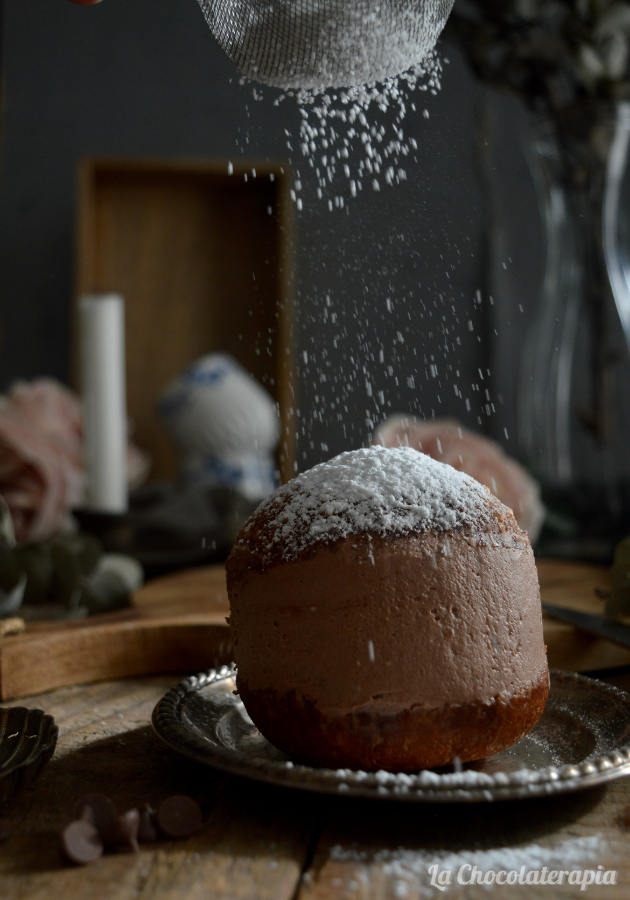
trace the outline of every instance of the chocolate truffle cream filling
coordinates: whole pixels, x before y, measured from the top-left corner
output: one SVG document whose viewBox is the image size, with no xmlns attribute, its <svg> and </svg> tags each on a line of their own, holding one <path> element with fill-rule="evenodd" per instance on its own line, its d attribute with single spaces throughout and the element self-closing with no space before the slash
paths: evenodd
<svg viewBox="0 0 630 900">
<path fill-rule="evenodd" d="M 387 536 L 376 534 L 351 534 L 334 542 L 318 543 L 294 559 L 282 560 L 268 567 L 250 566 L 238 553 L 228 566 L 232 635 L 239 687 L 248 692 L 271 691 L 278 698 L 286 694 L 315 705 L 321 713 L 334 716 L 362 710 L 389 715 L 410 707 L 438 708 L 448 704 L 482 703 L 530 694 L 532 687 L 547 681 L 547 670 L 537 574 L 529 541 L 514 522 L 493 532 L 469 529 Z"/>
</svg>

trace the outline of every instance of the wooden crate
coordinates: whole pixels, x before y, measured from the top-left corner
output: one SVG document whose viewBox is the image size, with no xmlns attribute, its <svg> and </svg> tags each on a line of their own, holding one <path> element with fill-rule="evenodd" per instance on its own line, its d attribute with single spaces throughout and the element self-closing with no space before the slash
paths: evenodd
<svg viewBox="0 0 630 900">
<path fill-rule="evenodd" d="M 153 455 L 152 477 L 173 479 L 177 470 L 177 454 L 155 410 L 156 400 L 169 381 L 200 355 L 213 351 L 228 351 L 269 390 L 280 405 L 283 441 L 278 459 L 283 481 L 293 476 L 294 445 L 293 340 L 291 290 L 293 273 L 290 174 L 283 166 L 257 162 L 235 163 L 229 175 L 227 161 L 169 161 L 86 159 L 80 164 L 78 210 L 77 293 L 114 292 L 124 295 L 126 306 L 127 398 L 134 440 Z M 75 375 L 78 340 L 75 323 Z"/>
</svg>

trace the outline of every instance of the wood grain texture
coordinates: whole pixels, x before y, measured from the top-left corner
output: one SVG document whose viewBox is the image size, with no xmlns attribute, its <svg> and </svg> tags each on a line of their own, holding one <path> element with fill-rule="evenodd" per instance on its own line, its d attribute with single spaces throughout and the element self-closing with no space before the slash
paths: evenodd
<svg viewBox="0 0 630 900">
<path fill-rule="evenodd" d="M 519 898 L 584 897 L 579 886 L 499 886 L 457 884 L 461 866 L 477 866 L 480 871 L 553 868 L 567 871 L 576 868 L 597 870 L 598 865 L 617 870 L 617 886 L 591 886 L 586 896 L 624 900 L 630 893 L 630 848 L 625 825 L 620 825 L 630 800 L 630 783 L 626 779 L 602 789 L 550 799 L 476 805 L 471 807 L 428 806 L 414 809 L 385 803 L 381 808 L 335 803 L 316 849 L 311 868 L 302 881 L 298 900 L 401 900 L 427 900 L 440 897 L 470 900 L 492 897 L 510 900 Z M 444 893 L 430 883 L 429 866 L 437 865 L 452 872 L 452 883 Z M 462 877 L 469 879 L 471 868 L 463 870 Z"/>
<path fill-rule="evenodd" d="M 228 351 L 264 384 L 278 402 L 282 420 L 281 470 L 285 481 L 294 475 L 293 314 L 292 203 L 290 199 L 290 173 L 283 166 L 257 161 L 235 163 L 229 176 L 227 161 L 166 161 L 85 159 L 79 176 L 77 294 L 115 292 L 124 295 L 126 307 L 126 351 L 128 407 L 136 442 L 152 454 L 154 477 L 175 478 L 177 467 L 176 451 L 155 411 L 155 402 L 168 383 L 196 358 L 212 351 Z"/>
<path fill-rule="evenodd" d="M 222 775 L 176 756 L 154 736 L 148 724 L 152 708 L 170 683 L 164 678 L 64 689 L 33 700 L 51 711 L 61 729 L 56 756 L 39 781 L 10 808 L 5 820 L 13 838 L 0 848 L 0 896 L 5 900 L 48 900 L 51 896 L 70 900 L 130 900 L 137 897 L 176 900 L 187 898 L 234 900 L 260 898 L 290 900 L 303 867 L 313 823 L 313 811 L 303 810 L 300 794 L 282 792 Z M 73 804 L 84 792 L 107 792 L 122 812 L 147 800 L 154 805 L 172 793 L 186 793 L 199 799 L 206 823 L 202 832 L 185 841 L 165 841 L 143 846 L 140 854 L 111 854 L 89 867 L 79 869 L 66 863 L 59 852 L 58 832 L 67 821 Z"/>
<path fill-rule="evenodd" d="M 550 618 L 543 618 L 544 633 L 549 663 L 552 667 L 572 671 L 585 672 L 630 665 L 630 651 L 607 640 L 586 634 L 569 625 Z M 592 613 L 603 614 L 604 602 L 596 593 L 596 588 L 607 588 L 607 567 L 566 561 L 538 560 L 537 565 L 543 602 L 577 609 Z"/>
<path fill-rule="evenodd" d="M 213 565 L 174 573 L 151 580 L 135 592 L 132 600 L 134 607 L 141 608 L 148 616 L 152 611 L 158 614 L 162 604 L 180 603 L 193 605 L 198 603 L 210 606 L 218 611 L 229 610 L 226 580 L 224 565 Z"/>
<path fill-rule="evenodd" d="M 172 680 L 162 677 L 62 689 L 33 698 L 31 703 L 54 715 L 61 732 L 56 757 L 29 790 L 10 805 L 5 820 L 12 836 L 0 849 L 0 895 L 3 900 L 133 900 L 189 900 L 406 900 L 514 898 L 592 897 L 598 900 L 626 900 L 630 893 L 630 779 L 624 779 L 602 788 L 554 798 L 470 806 L 410 805 L 322 796 L 276 788 L 224 775 L 180 757 L 156 739 L 148 724 L 152 708 Z M 88 790 L 108 793 L 122 812 L 146 800 L 154 804 L 175 791 L 190 794 L 201 802 L 205 823 L 201 832 L 187 840 L 143 845 L 139 854 L 108 854 L 91 867 L 75 868 L 61 858 L 57 836 L 75 800 Z M 482 870 L 526 866 L 565 869 L 615 867 L 619 884 L 580 891 L 577 886 L 541 887 L 452 886 L 444 893 L 429 885 L 428 867 L 434 863 L 457 870 L 461 864 L 476 865 Z"/>
<path fill-rule="evenodd" d="M 230 662 L 231 648 L 226 618 L 229 608 L 222 565 L 157 579 L 137 591 L 132 609 L 65 623 L 36 623 L 28 625 L 23 633 L 0 638 L 0 699 L 6 700 L 60 687 L 122 677 L 178 672 L 198 672 Z"/>
<path fill-rule="evenodd" d="M 229 607 L 223 566 L 213 566 L 178 573 L 151 581 L 136 593 L 132 610 L 92 618 L 72 623 L 29 625 L 24 633 L 0 638 L 0 699 L 4 700 L 28 695 L 46 689 L 119 677 L 156 674 L 161 672 L 198 671 L 230 661 L 229 633 L 225 620 Z M 544 629 L 550 666 L 575 671 L 601 670 L 630 664 L 630 652 L 607 641 L 586 635 L 565 624 L 545 618 Z M 596 566 L 542 560 L 538 564 L 543 600 L 600 613 L 604 602 L 595 595 L 595 588 L 605 583 L 606 570 Z"/>
</svg>

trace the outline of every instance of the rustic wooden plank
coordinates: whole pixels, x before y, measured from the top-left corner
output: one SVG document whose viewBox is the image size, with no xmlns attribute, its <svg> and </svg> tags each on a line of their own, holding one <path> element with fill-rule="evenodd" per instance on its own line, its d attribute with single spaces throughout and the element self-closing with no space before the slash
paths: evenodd
<svg viewBox="0 0 630 900">
<path fill-rule="evenodd" d="M 225 620 L 229 610 L 223 566 L 212 566 L 158 579 L 145 584 L 134 596 L 132 609 L 64 623 L 30 623 L 23 633 L 0 638 L 0 699 L 6 700 L 69 685 L 117 678 L 177 672 L 197 672 L 229 662 L 231 653 L 229 631 Z"/>
<path fill-rule="evenodd" d="M 341 800 L 330 805 L 328 821 L 309 870 L 302 879 L 298 900 L 379 900 L 400 898 L 429 900 L 443 896 L 457 900 L 475 900 L 492 896 L 504 898 L 583 897 L 580 886 L 517 885 L 513 886 L 466 885 L 457 883 L 461 866 L 478 866 L 480 871 L 547 868 L 568 871 L 574 868 L 597 870 L 598 864 L 617 871 L 617 886 L 589 886 L 588 896 L 624 900 L 630 893 L 630 851 L 626 826 L 621 824 L 630 807 L 630 781 L 623 779 L 605 788 L 549 799 L 480 804 L 468 807 L 430 805 L 412 807 L 383 803 L 378 806 Z M 431 883 L 429 867 L 436 864 L 452 873 L 452 883 L 445 893 Z M 462 871 L 462 879 L 470 879 L 470 868 Z"/>
<path fill-rule="evenodd" d="M 0 848 L 0 883 L 2 900 L 46 900 L 53 895 L 69 900 L 127 900 L 131 898 L 239 900 L 290 900 L 295 894 L 300 900 L 414 898 L 448 897 L 461 898 L 582 897 L 579 887 L 451 885 L 446 895 L 431 887 L 426 870 L 433 862 L 457 872 L 460 865 L 478 865 L 481 870 L 531 866 L 535 868 L 616 868 L 618 885 L 588 888 L 588 897 L 625 900 L 630 890 L 630 781 L 625 779 L 600 789 L 555 798 L 471 806 L 407 805 L 304 794 L 228 777 L 179 757 L 153 735 L 148 724 L 151 710 L 171 681 L 165 677 L 65 688 L 30 700 L 55 716 L 61 733 L 57 755 L 38 781 L 10 807 L 5 820 L 14 837 Z M 77 796 L 89 790 L 108 792 L 122 811 L 145 800 L 155 803 L 172 792 L 184 792 L 199 798 L 207 820 L 201 833 L 188 840 L 144 846 L 139 854 L 108 855 L 92 867 L 78 869 L 67 865 L 60 855 L 56 836 Z M 311 862 L 308 847 L 319 836 L 322 818 L 326 824 Z M 628 673 L 609 679 L 620 683 Z"/>
<path fill-rule="evenodd" d="M 30 695 L 36 691 L 104 679 L 155 674 L 159 672 L 197 671 L 229 661 L 229 635 L 224 619 L 229 609 L 223 566 L 212 566 L 174 574 L 151 581 L 136 593 L 132 610 L 65 624 L 45 623 L 30 625 L 24 633 L 0 639 L 0 699 Z M 581 671 L 617 667 L 630 663 L 630 652 L 606 641 L 588 636 L 565 624 L 546 619 L 544 625 L 550 664 L 558 668 Z M 601 611 L 602 601 L 595 596 L 595 588 L 605 582 L 606 571 L 601 567 L 543 560 L 538 563 L 543 600 L 590 611 Z"/>
<path fill-rule="evenodd" d="M 588 635 L 567 624 L 545 617 L 543 625 L 548 658 L 550 666 L 564 670 L 585 672 L 630 665 L 630 651 L 603 639 Z M 607 586 L 607 567 L 576 562 L 549 560 L 537 560 L 542 600 L 550 604 L 578 609 L 588 612 L 603 614 L 604 602 L 596 593 L 596 589 Z"/>
<path fill-rule="evenodd" d="M 229 633 L 224 621 L 229 609 L 223 566 L 212 566 L 175 574 L 151 581 L 136 593 L 132 610 L 69 623 L 41 623 L 28 626 L 24 633 L 0 639 L 0 699 L 7 699 L 67 685 L 121 677 L 148 675 L 161 672 L 198 671 L 230 661 Z M 579 672 L 630 665 L 630 652 L 607 641 L 589 636 L 565 624 L 545 618 L 544 628 L 550 666 Z M 542 560 L 538 564 L 543 599 L 548 602 L 601 613 L 604 602 L 595 595 L 595 588 L 605 583 L 606 570 L 599 566 Z"/>
<path fill-rule="evenodd" d="M 203 603 L 205 607 L 218 611 L 229 610 L 225 570 L 224 565 L 212 565 L 178 572 L 153 579 L 136 591 L 132 599 L 134 606 L 141 608 L 148 615 L 151 609 L 159 609 L 160 604 L 184 603 L 188 604 Z"/>
<path fill-rule="evenodd" d="M 158 858 L 149 876 L 148 895 L 157 900 L 178 900 L 182 897 L 215 900 L 292 900 L 307 858 L 310 837 L 318 822 L 319 805 L 318 800 L 293 791 L 278 789 L 240 779 L 230 779 L 223 789 L 222 795 L 203 832 L 189 842 L 195 865 L 174 870 L 172 863 L 177 847 L 169 851 L 172 859 Z"/>
<path fill-rule="evenodd" d="M 460 866 L 477 866 L 480 871 L 543 868 L 568 871 L 574 868 L 597 870 L 598 866 L 617 871 L 617 885 L 590 885 L 587 890 L 588 897 L 624 900 L 630 895 L 630 777 L 597 789 L 550 798 L 463 806 L 375 804 L 336 797 L 328 806 L 326 824 L 308 869 L 303 875 L 297 900 L 435 900 L 441 896 L 461 900 L 479 900 L 492 896 L 507 900 L 556 897 L 576 898 L 585 896 L 579 885 L 469 885 L 457 883 Z M 431 883 L 430 866 L 452 871 L 452 882 L 444 892 Z M 630 685 L 630 673 L 625 669 L 605 679 L 622 688 Z M 470 879 L 470 868 L 461 877 Z"/>
<path fill-rule="evenodd" d="M 162 673 L 202 671 L 229 661 L 230 653 L 229 633 L 223 613 L 204 613 L 184 614 L 170 608 L 169 615 L 145 617 L 132 613 L 120 614 L 112 620 L 94 622 L 90 620 L 47 631 L 27 631 L 22 634 L 3 638 L 0 644 L 0 696 L 3 700 L 31 695 L 39 690 L 106 679 Z"/>
<path fill-rule="evenodd" d="M 165 900 L 213 898 L 217 900 L 290 900 L 295 891 L 319 813 L 319 798 L 305 798 L 300 794 L 229 777 L 180 757 L 156 739 L 148 724 L 153 707 L 170 682 L 165 677 L 68 688 L 33 698 L 32 703 L 54 714 L 60 728 L 60 742 L 54 759 L 38 781 L 10 807 L 5 819 L 13 838 L 0 848 L 0 895 L 3 900 L 49 900 L 50 896 L 73 900 L 130 900 L 138 897 Z M 207 820 L 201 832 L 186 841 L 165 841 L 142 846 L 140 854 L 108 854 L 91 867 L 77 868 L 66 863 L 60 854 L 57 836 L 75 800 L 88 790 L 108 793 L 121 811 L 146 801 L 153 803 L 178 791 L 198 798 Z"/>
<path fill-rule="evenodd" d="M 594 584 L 605 589 L 608 584 L 608 567 L 601 565 L 576 561 L 539 558 L 536 563 L 541 589 L 546 590 L 571 588 L 575 598 L 579 602 L 589 598 Z"/>
</svg>

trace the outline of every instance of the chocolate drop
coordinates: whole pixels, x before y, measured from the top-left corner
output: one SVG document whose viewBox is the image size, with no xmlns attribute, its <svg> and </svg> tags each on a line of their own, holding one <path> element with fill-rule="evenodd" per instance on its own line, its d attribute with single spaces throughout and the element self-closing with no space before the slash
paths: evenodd
<svg viewBox="0 0 630 900">
<path fill-rule="evenodd" d="M 117 819 L 117 837 L 115 843 L 117 848 L 122 849 L 127 849 L 133 852 L 139 852 L 138 839 L 138 834 L 140 819 L 140 812 L 135 808 L 127 811 Z"/>
<path fill-rule="evenodd" d="M 82 797 L 76 802 L 73 812 L 73 819 L 83 818 L 85 806 L 91 807 L 94 817 L 94 824 L 103 842 L 107 846 L 115 845 L 117 839 L 118 819 L 117 811 L 113 802 L 108 796 L 98 793 L 92 793 Z"/>
<path fill-rule="evenodd" d="M 62 848 L 67 857 L 74 863 L 84 865 L 94 861 L 101 857 L 103 853 L 103 843 L 95 826 L 86 820 L 77 820 L 70 823 L 62 832 Z"/>
<path fill-rule="evenodd" d="M 172 838 L 184 838 L 190 836 L 201 828 L 202 822 L 201 810 L 197 802 L 186 795 L 173 795 L 160 803 L 157 812 L 157 821 L 160 829 L 165 836 Z"/>
<path fill-rule="evenodd" d="M 138 829 L 138 841 L 150 843 L 155 842 L 158 838 L 155 815 L 156 811 L 147 803 L 144 803 L 140 810 L 140 821 Z"/>
</svg>

